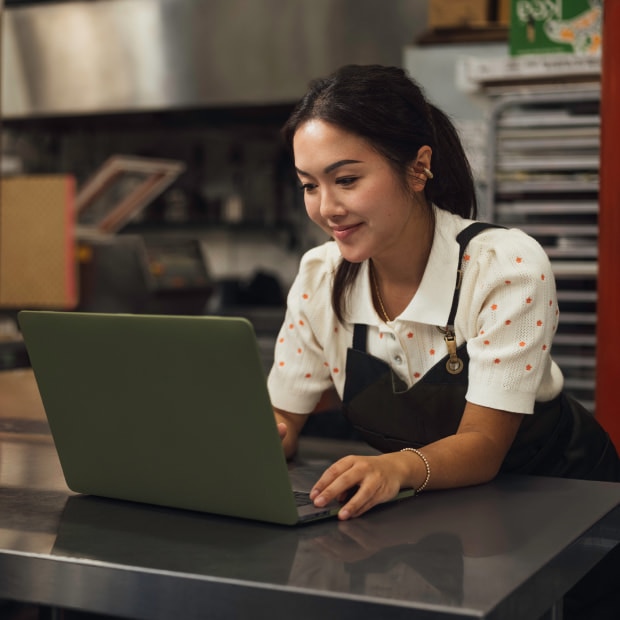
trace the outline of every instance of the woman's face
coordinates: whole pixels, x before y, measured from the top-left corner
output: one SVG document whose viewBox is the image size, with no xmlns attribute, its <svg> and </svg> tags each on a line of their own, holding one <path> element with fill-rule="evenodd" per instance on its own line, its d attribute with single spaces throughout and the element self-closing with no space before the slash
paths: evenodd
<svg viewBox="0 0 620 620">
<path fill-rule="evenodd" d="M 303 187 L 306 210 L 310 218 L 336 241 L 344 258 L 351 262 L 360 262 L 371 257 L 378 258 L 407 250 L 412 240 L 410 233 L 415 232 L 422 208 L 411 192 L 406 191 L 401 181 L 388 161 L 360 137 L 320 120 L 310 120 L 300 126 L 294 136 L 293 145 L 296 171 Z"/>
</svg>

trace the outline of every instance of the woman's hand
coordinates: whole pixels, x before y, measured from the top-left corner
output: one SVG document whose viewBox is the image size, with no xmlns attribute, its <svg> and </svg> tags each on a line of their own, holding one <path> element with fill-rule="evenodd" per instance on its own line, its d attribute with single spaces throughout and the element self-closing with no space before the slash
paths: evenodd
<svg viewBox="0 0 620 620">
<path fill-rule="evenodd" d="M 423 450 L 432 471 L 428 488 L 453 488 L 486 482 L 495 477 L 521 423 L 521 415 L 488 408 L 468 403 L 457 433 L 425 446 Z M 345 503 L 339 512 L 339 518 L 343 520 L 359 516 L 374 506 L 393 498 L 403 488 L 419 488 L 424 481 L 427 473 L 424 460 L 417 455 L 409 451 L 388 453 L 376 456 L 348 456 L 341 459 L 327 469 L 312 489 L 310 497 L 321 508 L 334 499 Z"/>
<path fill-rule="evenodd" d="M 342 521 L 359 516 L 374 506 L 394 498 L 402 488 L 406 487 L 411 474 L 409 464 L 402 453 L 390 453 L 376 456 L 349 456 L 342 458 L 327 469 L 311 490 L 310 497 L 316 506 L 322 507 L 334 500 L 345 502 L 338 515 Z"/>
<path fill-rule="evenodd" d="M 288 429 L 287 425 L 283 422 L 278 422 L 277 425 L 278 432 L 281 440 L 284 441 L 287 435 Z"/>
<path fill-rule="evenodd" d="M 282 410 L 274 409 L 276 424 L 286 458 L 292 458 L 297 451 L 299 435 L 308 417 L 308 414 L 298 414 L 287 412 Z"/>
</svg>

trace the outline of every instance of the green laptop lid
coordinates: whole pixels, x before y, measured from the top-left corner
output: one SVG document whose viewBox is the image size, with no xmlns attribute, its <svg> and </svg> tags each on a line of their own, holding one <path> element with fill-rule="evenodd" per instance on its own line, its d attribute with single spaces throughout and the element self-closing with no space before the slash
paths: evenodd
<svg viewBox="0 0 620 620">
<path fill-rule="evenodd" d="M 37 311 L 21 311 L 18 318 L 68 487 L 76 492 L 281 523 L 298 521 L 286 465 L 266 387 L 266 381 L 252 325 L 244 318 L 197 316 L 160 316 Z"/>
</svg>

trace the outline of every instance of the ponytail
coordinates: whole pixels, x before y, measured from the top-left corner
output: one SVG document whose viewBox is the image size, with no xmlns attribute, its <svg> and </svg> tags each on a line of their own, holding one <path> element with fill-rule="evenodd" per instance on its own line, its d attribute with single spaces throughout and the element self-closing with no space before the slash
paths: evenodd
<svg viewBox="0 0 620 620">
<path fill-rule="evenodd" d="M 428 104 L 435 141 L 432 157 L 432 167 L 434 178 L 427 183 L 425 189 L 425 196 L 432 203 L 445 210 L 465 218 L 475 219 L 477 215 L 477 201 L 474 181 L 471 169 L 456 129 L 446 114 L 433 105 Z"/>
</svg>

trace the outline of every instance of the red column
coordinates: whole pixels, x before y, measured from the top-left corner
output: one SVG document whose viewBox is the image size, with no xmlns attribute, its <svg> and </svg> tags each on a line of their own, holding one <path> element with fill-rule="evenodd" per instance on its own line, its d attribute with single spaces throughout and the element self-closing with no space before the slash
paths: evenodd
<svg viewBox="0 0 620 620">
<path fill-rule="evenodd" d="M 618 64 L 620 59 L 620 0 L 607 0 L 604 4 L 602 75 L 600 172 L 599 209 L 599 236 L 597 326 L 597 339 L 596 416 L 609 433 L 616 447 L 620 452 L 620 73 Z"/>
</svg>

